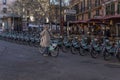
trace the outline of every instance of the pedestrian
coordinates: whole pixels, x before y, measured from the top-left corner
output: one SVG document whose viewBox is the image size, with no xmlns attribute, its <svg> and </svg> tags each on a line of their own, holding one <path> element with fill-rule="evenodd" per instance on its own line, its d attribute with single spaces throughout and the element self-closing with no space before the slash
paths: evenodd
<svg viewBox="0 0 120 80">
<path fill-rule="evenodd" d="M 108 38 L 111 37 L 110 29 L 107 29 L 105 32 L 105 36 Z"/>
<path fill-rule="evenodd" d="M 41 42 L 40 43 L 41 47 L 44 47 L 45 49 L 44 54 L 43 52 L 43 56 L 48 56 L 49 52 L 49 49 L 48 51 L 50 44 L 51 40 L 50 35 L 50 33 L 47 26 L 44 26 L 44 28 L 42 32 L 40 33 L 41 37 Z"/>
</svg>

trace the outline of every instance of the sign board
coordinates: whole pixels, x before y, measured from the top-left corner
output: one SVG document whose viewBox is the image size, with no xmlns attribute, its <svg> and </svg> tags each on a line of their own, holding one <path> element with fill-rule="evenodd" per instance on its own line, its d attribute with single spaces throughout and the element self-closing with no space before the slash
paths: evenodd
<svg viewBox="0 0 120 80">
<path fill-rule="evenodd" d="M 76 20 L 76 16 L 74 15 L 65 15 L 64 18 L 65 23 L 66 22 L 71 21 L 75 21 Z"/>
<path fill-rule="evenodd" d="M 67 14 L 76 14 L 76 10 L 65 10 L 64 13 Z"/>
<path fill-rule="evenodd" d="M 102 16 L 94 16 L 95 19 L 102 18 Z"/>
</svg>

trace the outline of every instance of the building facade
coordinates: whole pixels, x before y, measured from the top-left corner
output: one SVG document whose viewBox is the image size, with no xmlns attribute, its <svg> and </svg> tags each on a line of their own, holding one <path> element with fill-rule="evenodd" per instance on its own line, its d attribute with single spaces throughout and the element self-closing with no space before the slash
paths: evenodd
<svg viewBox="0 0 120 80">
<path fill-rule="evenodd" d="M 120 30 L 118 26 L 120 26 L 119 24 L 120 22 L 119 18 L 120 20 L 120 0 L 71 0 L 70 3 L 70 9 L 73 9 L 77 11 L 76 18 L 77 21 L 81 21 L 80 20 L 84 21 L 88 21 L 92 19 L 96 19 L 101 18 L 102 21 L 103 19 L 103 23 L 107 21 L 108 23 L 108 27 L 109 25 L 112 30 L 113 35 L 114 33 L 119 32 Z M 118 30 L 119 30 L 119 31 L 115 31 Z"/>
<path fill-rule="evenodd" d="M 6 1 L 7 0 L 1 0 L 0 3 L 0 31 L 3 31 L 5 25 L 7 25 L 7 23 L 4 19 L 4 22 L 2 19 L 4 15 L 4 12 L 5 14 L 7 10 Z"/>
<path fill-rule="evenodd" d="M 76 13 L 77 20 L 87 20 L 93 18 L 97 16 L 104 16 L 105 14 L 104 15 L 104 10 L 102 6 L 104 6 L 101 4 L 105 1 L 101 0 L 71 0 L 72 6 L 71 4 L 71 9 L 73 9 L 77 10 L 77 15 Z"/>
<path fill-rule="evenodd" d="M 12 3 L 16 0 L 0 0 L 0 31 L 9 31 L 13 30 L 18 31 L 22 31 L 22 25 L 20 16 L 16 15 L 12 9 L 11 7 Z"/>
</svg>

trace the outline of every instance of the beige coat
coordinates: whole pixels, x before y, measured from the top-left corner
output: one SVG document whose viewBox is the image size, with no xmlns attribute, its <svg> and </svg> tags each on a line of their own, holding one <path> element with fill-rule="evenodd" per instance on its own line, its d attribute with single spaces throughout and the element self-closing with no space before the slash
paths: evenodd
<svg viewBox="0 0 120 80">
<path fill-rule="evenodd" d="M 50 43 L 50 35 L 48 31 L 46 30 L 48 29 L 44 29 L 40 34 L 41 36 L 41 40 L 40 45 L 43 47 L 49 47 Z"/>
</svg>

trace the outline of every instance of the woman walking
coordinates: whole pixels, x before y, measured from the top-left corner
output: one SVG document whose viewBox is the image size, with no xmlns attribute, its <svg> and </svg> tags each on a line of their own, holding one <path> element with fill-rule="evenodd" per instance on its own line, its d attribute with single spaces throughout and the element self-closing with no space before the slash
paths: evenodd
<svg viewBox="0 0 120 80">
<path fill-rule="evenodd" d="M 48 56 L 49 52 L 49 50 L 48 50 L 50 45 L 51 39 L 50 38 L 50 34 L 48 30 L 48 27 L 46 25 L 41 33 L 40 32 L 41 38 L 41 42 L 40 43 L 41 47 L 44 47 L 45 49 L 44 53 L 43 51 L 43 56 Z"/>
</svg>

